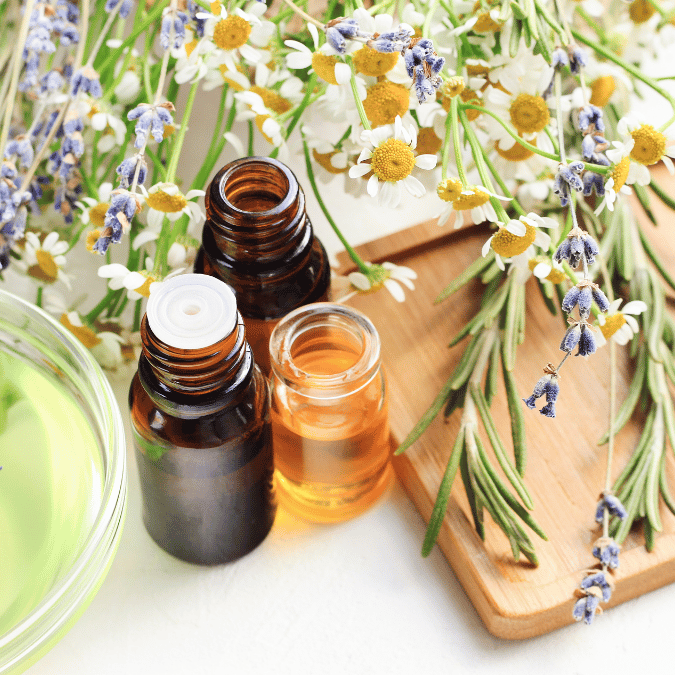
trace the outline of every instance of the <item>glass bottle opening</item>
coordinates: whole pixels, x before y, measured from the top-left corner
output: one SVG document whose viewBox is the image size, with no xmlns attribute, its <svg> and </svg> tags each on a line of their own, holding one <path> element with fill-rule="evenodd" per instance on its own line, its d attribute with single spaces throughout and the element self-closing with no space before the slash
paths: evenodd
<svg viewBox="0 0 675 675">
<path fill-rule="evenodd" d="M 275 328 L 270 340 L 270 353 L 274 372 L 285 384 L 299 393 L 316 398 L 330 398 L 352 394 L 368 384 L 378 370 L 380 363 L 380 348 L 379 337 L 373 324 L 366 316 L 351 308 L 332 303 L 315 303 L 300 308 L 289 314 Z"/>
<path fill-rule="evenodd" d="M 297 197 L 298 185 L 292 173 L 281 163 L 269 158 L 258 158 L 252 157 L 233 162 L 230 169 L 222 175 L 219 185 L 219 195 L 226 208 L 242 214 L 251 213 L 262 214 L 282 212 L 290 206 Z"/>
</svg>

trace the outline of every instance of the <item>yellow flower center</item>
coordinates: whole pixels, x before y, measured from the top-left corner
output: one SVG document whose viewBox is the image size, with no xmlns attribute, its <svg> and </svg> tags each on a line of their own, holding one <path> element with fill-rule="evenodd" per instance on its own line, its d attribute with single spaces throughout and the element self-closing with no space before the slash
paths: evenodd
<svg viewBox="0 0 675 675">
<path fill-rule="evenodd" d="M 89 252 L 93 252 L 94 245 L 101 236 L 101 229 L 95 229 L 87 232 L 86 243 L 86 247 Z"/>
<path fill-rule="evenodd" d="M 510 149 L 506 150 L 500 148 L 498 140 L 495 144 L 495 149 L 499 156 L 509 161 L 516 162 L 524 161 L 532 157 L 535 153 L 517 142 Z M 536 145 L 536 138 L 531 143 L 532 145 Z"/>
<path fill-rule="evenodd" d="M 491 246 L 495 252 L 502 257 L 509 258 L 520 254 L 526 251 L 529 246 L 534 242 L 536 235 L 536 231 L 534 227 L 525 223 L 526 231 L 525 235 L 520 237 L 510 232 L 505 228 L 500 228 L 498 232 L 494 235 L 491 242 Z"/>
<path fill-rule="evenodd" d="M 260 95 L 266 108 L 278 114 L 286 113 L 292 106 L 291 102 L 281 96 L 275 91 L 271 89 L 260 87 L 253 85 L 250 90 L 251 91 Z"/>
<path fill-rule="evenodd" d="M 234 91 L 239 92 L 244 90 L 244 88 L 239 82 L 228 76 L 229 69 L 227 64 L 220 64 L 219 68 L 224 80 Z M 242 71 L 241 66 L 237 66 L 237 70 Z"/>
<path fill-rule="evenodd" d="M 502 25 L 494 21 L 488 12 L 483 12 L 485 13 L 480 14 L 473 28 L 474 31 L 483 33 L 490 32 L 500 32 Z"/>
<path fill-rule="evenodd" d="M 541 97 L 523 93 L 518 95 L 511 105 L 509 110 L 511 121 L 520 134 L 529 134 L 536 133 L 544 129 L 550 121 L 550 114 L 545 100 Z"/>
<path fill-rule="evenodd" d="M 617 194 L 625 183 L 628 176 L 630 165 L 630 157 L 625 157 L 612 169 L 611 176 L 614 180 L 613 189 Z"/>
<path fill-rule="evenodd" d="M 389 138 L 374 149 L 371 161 L 372 170 L 379 180 L 392 182 L 396 182 L 405 179 L 412 171 L 415 165 L 415 157 L 411 148 L 405 142 L 393 138 Z"/>
<path fill-rule="evenodd" d="M 399 57 L 399 52 L 385 53 L 381 53 L 365 45 L 353 54 L 353 62 L 357 72 L 362 73 L 368 76 L 379 77 L 392 70 L 395 66 Z"/>
<path fill-rule="evenodd" d="M 35 253 L 37 261 L 37 265 L 32 266 L 28 271 L 29 275 L 35 278 L 52 284 L 58 277 L 58 266 L 54 260 L 52 254 L 41 249 L 37 249 Z"/>
<path fill-rule="evenodd" d="M 254 120 L 255 124 L 260 132 L 263 136 L 269 143 L 273 145 L 274 143 L 273 139 L 269 136 L 263 131 L 263 126 L 266 120 L 270 119 L 271 115 L 265 115 L 257 114 Z"/>
<path fill-rule="evenodd" d="M 335 67 L 338 61 L 336 57 L 331 55 L 326 55 L 320 52 L 314 52 L 312 56 L 312 67 L 317 76 L 329 84 L 338 85 L 335 75 Z"/>
<path fill-rule="evenodd" d="M 568 277 L 563 271 L 552 268 L 548 275 L 544 278 L 554 284 L 558 284 L 563 282 Z M 535 258 L 533 258 L 528 261 L 528 266 L 530 271 L 534 271 L 535 267 L 543 260 Z"/>
<path fill-rule="evenodd" d="M 630 158 L 643 165 L 652 165 L 659 161 L 665 152 L 666 144 L 666 140 L 665 136 L 650 125 L 641 125 L 643 126 L 630 133 L 635 142 L 630 154 Z"/>
<path fill-rule="evenodd" d="M 466 85 L 462 76 L 454 76 L 445 81 L 442 87 L 442 97 L 450 99 L 461 94 L 464 90 Z"/>
<path fill-rule="evenodd" d="M 90 221 L 94 227 L 99 228 L 103 228 L 104 224 L 105 216 L 110 204 L 106 202 L 101 202 L 89 209 L 89 215 Z"/>
<path fill-rule="evenodd" d="M 150 297 L 150 285 L 154 282 L 158 280 L 146 271 L 141 271 L 141 274 L 146 277 L 144 282 L 138 287 L 133 290 L 137 293 L 147 298 Z"/>
<path fill-rule="evenodd" d="M 367 98 L 362 102 L 367 117 L 374 127 L 394 123 L 396 116 L 402 117 L 408 111 L 410 98 L 409 91 L 405 86 L 388 81 L 383 81 L 370 86 L 367 91 Z"/>
<path fill-rule="evenodd" d="M 436 155 L 442 146 L 442 141 L 436 134 L 433 128 L 429 127 L 422 127 L 418 132 L 416 149 L 418 154 L 429 154 Z"/>
<path fill-rule="evenodd" d="M 607 340 L 619 330 L 626 322 L 624 315 L 620 312 L 619 312 L 606 318 L 605 323 L 600 326 L 601 333 Z"/>
<path fill-rule="evenodd" d="M 185 43 L 185 47 L 188 58 L 197 46 L 199 44 L 199 40 L 195 38 L 191 41 Z"/>
<path fill-rule="evenodd" d="M 335 150 L 328 153 L 318 153 L 315 148 L 312 152 L 315 161 L 327 171 L 332 174 L 339 174 L 347 171 L 347 167 L 340 169 L 332 165 L 331 158 L 339 151 Z"/>
<path fill-rule="evenodd" d="M 485 190 L 477 186 L 468 186 L 463 190 L 471 193 L 467 194 L 460 194 L 458 198 L 453 201 L 453 208 L 456 210 L 466 210 L 476 208 L 483 205 L 489 201 L 490 196 Z"/>
<path fill-rule="evenodd" d="M 616 88 L 616 83 L 613 76 L 609 75 L 598 77 L 591 85 L 591 91 L 590 104 L 600 107 L 605 107 Z"/>
<path fill-rule="evenodd" d="M 437 187 L 437 194 L 442 201 L 449 202 L 453 202 L 460 198 L 462 190 L 464 189 L 462 182 L 458 179 L 450 178 L 439 183 Z"/>
<path fill-rule="evenodd" d="M 216 24 L 213 34 L 213 41 L 220 49 L 227 50 L 232 50 L 243 46 L 247 41 L 251 32 L 251 25 L 243 17 L 236 15 L 231 15 Z"/>
<path fill-rule="evenodd" d="M 76 336 L 84 346 L 90 349 L 99 344 L 101 340 L 92 329 L 85 326 L 76 326 L 69 321 L 67 314 L 63 313 L 60 318 L 60 323 Z"/>
<path fill-rule="evenodd" d="M 634 23 L 639 24 L 646 22 L 653 16 L 656 10 L 649 0 L 634 0 L 629 7 L 629 16 Z"/>
<path fill-rule="evenodd" d="M 157 211 L 168 213 L 176 213 L 181 211 L 187 206 L 187 199 L 179 192 L 174 195 L 170 195 L 160 189 L 149 193 L 146 201 L 149 207 Z"/>
<path fill-rule="evenodd" d="M 482 102 L 480 98 L 474 90 L 466 88 L 460 93 L 461 100 L 465 103 L 469 103 L 476 106 L 482 106 Z M 466 110 L 467 119 L 470 121 L 475 121 L 481 113 L 477 110 L 470 109 Z M 445 108 L 448 112 L 450 108 L 450 99 L 444 99 L 443 104 L 444 110 Z M 447 109 L 446 106 L 446 100 L 447 102 Z"/>
</svg>

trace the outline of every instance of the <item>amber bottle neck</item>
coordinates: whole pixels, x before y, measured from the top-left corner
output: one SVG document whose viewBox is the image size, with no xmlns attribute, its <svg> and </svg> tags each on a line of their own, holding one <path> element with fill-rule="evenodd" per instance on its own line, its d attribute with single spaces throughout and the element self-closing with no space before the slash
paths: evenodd
<svg viewBox="0 0 675 675">
<path fill-rule="evenodd" d="M 142 355 L 140 360 L 139 369 L 144 379 L 154 379 L 156 387 L 166 393 L 172 392 L 184 395 L 207 394 L 219 390 L 234 388 L 246 380 L 253 366 L 250 350 L 245 338 L 245 331 L 241 316 L 237 312 L 237 322 L 232 332 L 223 339 L 213 345 L 198 349 L 180 349 L 166 344 L 155 335 L 149 325 L 147 315 L 143 319 L 141 325 Z"/>
<path fill-rule="evenodd" d="M 244 263 L 250 260 L 258 266 L 295 256 L 303 252 L 312 241 L 311 225 L 306 215 L 304 194 L 293 173 L 282 163 L 268 157 L 246 157 L 230 163 L 217 174 L 211 183 L 205 197 L 207 220 L 206 226 L 211 229 L 217 248 L 226 256 Z"/>
</svg>

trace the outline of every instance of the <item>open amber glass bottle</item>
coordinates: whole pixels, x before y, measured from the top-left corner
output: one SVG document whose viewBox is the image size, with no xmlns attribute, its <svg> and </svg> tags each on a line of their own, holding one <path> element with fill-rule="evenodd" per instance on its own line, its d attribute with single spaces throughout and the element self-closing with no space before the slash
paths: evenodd
<svg viewBox="0 0 675 675">
<path fill-rule="evenodd" d="M 203 231 L 202 244 L 195 263 L 195 271 L 215 276 L 232 286 L 237 296 L 237 305 L 246 325 L 247 336 L 257 362 L 265 374 L 269 372 L 269 337 L 280 318 L 299 306 L 328 298 L 330 282 L 330 267 L 325 249 L 315 235 L 305 209 L 305 196 L 293 173 L 282 162 L 266 157 L 247 157 L 232 162 L 219 171 L 207 189 L 205 199 L 207 218 Z"/>
<path fill-rule="evenodd" d="M 314 303 L 293 311 L 277 325 L 270 340 L 273 437 L 277 487 L 282 503 L 305 518 L 316 521 L 338 521 L 352 517 L 368 508 L 382 494 L 391 477 L 391 452 L 385 379 L 380 360 L 380 340 L 372 322 L 360 312 L 340 304 Z"/>
<path fill-rule="evenodd" d="M 224 283 L 211 277 L 190 274 L 170 279 L 151 295 L 141 327 L 142 349 L 138 370 L 131 384 L 129 399 L 132 426 L 143 499 L 143 518 L 147 531 L 159 545 L 173 555 L 193 563 L 214 564 L 235 560 L 252 550 L 264 539 L 273 524 L 276 508 L 272 477 L 273 470 L 268 383 L 254 363 L 232 290 Z"/>
</svg>

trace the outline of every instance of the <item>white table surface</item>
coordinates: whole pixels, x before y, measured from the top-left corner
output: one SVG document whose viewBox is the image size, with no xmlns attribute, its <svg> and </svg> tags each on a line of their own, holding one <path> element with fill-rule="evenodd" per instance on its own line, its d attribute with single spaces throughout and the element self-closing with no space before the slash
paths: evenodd
<svg viewBox="0 0 675 675">
<path fill-rule="evenodd" d="M 675 586 L 667 586 L 600 615 L 592 627 L 576 624 L 535 639 L 511 643 L 489 635 L 438 547 L 426 560 L 419 555 L 426 525 L 397 481 L 370 511 L 350 521 L 334 525 L 311 525 L 280 509 L 270 535 L 255 551 L 237 562 L 212 568 L 193 566 L 173 558 L 153 543 L 142 525 L 139 480 L 132 448 L 128 447 L 129 493 L 126 523 L 117 555 L 102 587 L 82 617 L 60 643 L 29 670 L 30 675 L 179 675 L 209 673 L 300 675 L 428 673 L 521 673 L 537 667 L 549 674 L 624 673 L 661 665 L 671 652 Z M 437 201 L 411 198 L 396 212 L 378 210 L 370 198 L 355 199 L 334 188 L 322 193 L 353 245 L 432 217 Z M 307 206 L 320 238 L 332 253 L 340 247 L 310 193 Z M 126 399 L 129 377 L 112 378 L 130 438 Z M 289 162 L 307 193 L 311 192 L 300 156 L 294 155 Z M 189 144 L 195 154 L 201 144 Z M 212 108 L 205 99 L 204 110 Z"/>
</svg>

